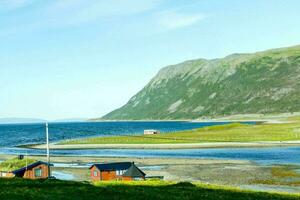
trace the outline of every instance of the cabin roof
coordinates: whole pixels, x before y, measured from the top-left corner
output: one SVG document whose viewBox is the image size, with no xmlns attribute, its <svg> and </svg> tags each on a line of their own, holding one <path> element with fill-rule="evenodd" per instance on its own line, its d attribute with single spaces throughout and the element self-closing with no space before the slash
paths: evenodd
<svg viewBox="0 0 300 200">
<path fill-rule="evenodd" d="M 94 165 L 98 170 L 103 171 L 109 171 L 122 170 L 126 170 L 123 175 L 123 176 L 136 177 L 142 177 L 146 175 L 143 171 L 138 168 L 133 162 L 117 162 L 115 163 L 95 164 L 90 167 L 89 169 L 91 169 Z"/>
<path fill-rule="evenodd" d="M 94 164 L 89 168 L 91 169 L 94 165 L 97 169 L 102 170 L 106 171 L 105 170 L 111 171 L 109 170 L 127 170 L 132 165 L 134 164 L 131 162 L 115 162 L 117 163 L 112 163 L 98 164 Z"/>
<path fill-rule="evenodd" d="M 123 176 L 136 177 L 144 177 L 146 174 L 141 170 L 133 164 L 123 175 Z"/>
</svg>

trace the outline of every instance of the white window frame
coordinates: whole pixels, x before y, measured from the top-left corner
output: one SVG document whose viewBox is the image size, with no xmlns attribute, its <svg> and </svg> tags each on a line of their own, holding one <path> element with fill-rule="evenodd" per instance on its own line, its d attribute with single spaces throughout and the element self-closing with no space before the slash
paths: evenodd
<svg viewBox="0 0 300 200">
<path fill-rule="evenodd" d="M 116 170 L 116 175 L 118 176 L 122 176 L 125 172 L 125 170 Z"/>
<path fill-rule="evenodd" d="M 98 171 L 97 170 L 93 170 L 93 177 L 98 177 Z M 96 175 L 95 176 L 95 174 L 96 174 Z"/>
<path fill-rule="evenodd" d="M 37 177 L 42 177 L 43 172 L 42 168 L 35 168 L 34 171 L 34 176 Z M 39 174 L 37 174 L 37 171 L 39 171 Z"/>
</svg>

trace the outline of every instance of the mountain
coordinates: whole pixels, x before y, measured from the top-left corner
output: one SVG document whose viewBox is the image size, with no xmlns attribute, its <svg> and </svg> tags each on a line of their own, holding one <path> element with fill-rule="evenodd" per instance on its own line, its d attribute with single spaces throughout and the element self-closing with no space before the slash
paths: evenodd
<svg viewBox="0 0 300 200">
<path fill-rule="evenodd" d="M 149 120 L 190 119 L 195 119 L 203 117 L 217 117 L 238 114 L 271 114 L 300 111 L 300 45 L 293 47 L 269 50 L 252 54 L 234 54 L 223 58 L 210 60 L 204 59 L 193 60 L 170 66 L 163 68 L 143 89 L 130 99 L 126 105 L 100 118 L 106 120 Z"/>
<path fill-rule="evenodd" d="M 42 119 L 26 118 L 0 118 L 0 124 L 11 124 L 26 123 L 42 123 L 46 121 Z"/>
<path fill-rule="evenodd" d="M 52 122 L 67 123 L 68 123 L 71 122 L 69 123 L 76 122 L 86 122 L 89 120 L 86 118 L 68 118 L 64 119 L 59 119 L 51 121 Z"/>
</svg>

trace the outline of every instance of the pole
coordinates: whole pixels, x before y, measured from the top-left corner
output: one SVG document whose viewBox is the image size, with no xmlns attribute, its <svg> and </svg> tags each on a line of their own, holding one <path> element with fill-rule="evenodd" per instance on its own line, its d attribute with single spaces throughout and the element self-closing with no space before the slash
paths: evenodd
<svg viewBox="0 0 300 200">
<path fill-rule="evenodd" d="M 47 155 L 47 159 L 48 173 L 48 178 L 49 178 L 51 174 L 50 171 L 50 157 L 49 142 L 49 135 L 48 126 L 48 122 L 46 122 L 46 141 Z"/>
<path fill-rule="evenodd" d="M 26 148 L 26 170 L 27 172 L 28 162 L 28 152 Z"/>
</svg>

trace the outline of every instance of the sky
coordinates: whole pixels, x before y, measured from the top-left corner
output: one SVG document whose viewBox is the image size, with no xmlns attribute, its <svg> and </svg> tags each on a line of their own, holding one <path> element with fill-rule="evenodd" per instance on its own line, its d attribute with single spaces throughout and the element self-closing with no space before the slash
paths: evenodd
<svg viewBox="0 0 300 200">
<path fill-rule="evenodd" d="M 99 117 L 125 104 L 129 99 L 146 85 L 149 81 L 162 67 L 197 58 L 218 58 L 234 53 L 249 53 L 263 50 L 300 44 L 300 1 L 296 0 L 175 0 L 0 0 L 0 118 L 16 117 L 21 118 L 63 119 L 74 118 L 92 118 Z"/>
</svg>

